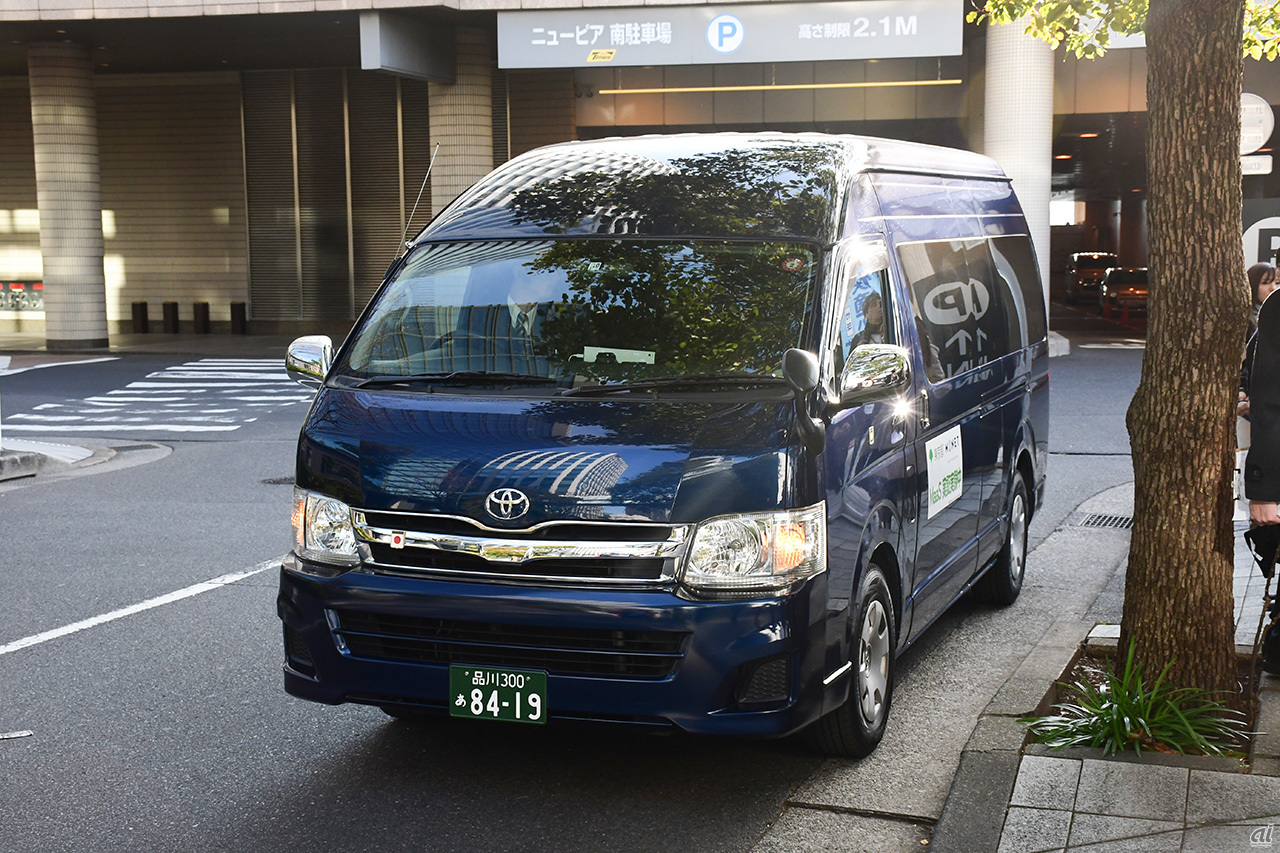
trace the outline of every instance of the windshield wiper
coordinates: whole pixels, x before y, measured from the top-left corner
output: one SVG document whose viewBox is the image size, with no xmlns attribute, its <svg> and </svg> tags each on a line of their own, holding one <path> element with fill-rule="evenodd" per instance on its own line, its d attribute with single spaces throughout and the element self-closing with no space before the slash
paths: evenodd
<svg viewBox="0 0 1280 853">
<path fill-rule="evenodd" d="M 560 381 L 553 377 L 507 372 L 473 371 L 454 371 L 403 375 L 385 375 L 370 377 L 356 383 L 355 387 L 359 388 L 375 386 L 423 383 L 465 383 L 477 381 L 529 384 L 553 384 Z"/>
<path fill-rule="evenodd" d="M 591 386 L 582 386 L 558 392 L 557 396 L 583 396 L 595 394 L 605 394 L 652 390 L 680 390 L 690 388 L 731 385 L 745 386 L 749 385 L 754 386 L 770 384 L 785 384 L 785 380 L 780 377 L 763 374 L 723 373 L 709 373 L 677 377 L 657 378 Z"/>
</svg>

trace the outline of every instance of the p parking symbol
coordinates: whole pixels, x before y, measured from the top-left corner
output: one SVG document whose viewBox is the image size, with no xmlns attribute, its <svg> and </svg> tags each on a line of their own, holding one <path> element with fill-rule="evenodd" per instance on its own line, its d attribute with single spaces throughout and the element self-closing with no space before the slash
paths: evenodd
<svg viewBox="0 0 1280 853">
<path fill-rule="evenodd" d="M 714 18 L 708 26 L 706 35 L 710 47 L 719 53 L 726 54 L 737 50 L 741 45 L 744 39 L 745 31 L 741 21 L 733 15 L 723 14 Z"/>
</svg>

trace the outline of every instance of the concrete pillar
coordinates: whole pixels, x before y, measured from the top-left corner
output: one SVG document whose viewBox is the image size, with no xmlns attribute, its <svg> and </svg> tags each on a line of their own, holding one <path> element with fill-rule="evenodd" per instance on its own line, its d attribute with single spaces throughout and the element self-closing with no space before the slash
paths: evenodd
<svg viewBox="0 0 1280 853">
<path fill-rule="evenodd" d="M 1085 204 L 1086 218 L 1083 224 L 1085 237 L 1084 250 L 1089 251 L 1107 252 L 1119 254 L 1120 240 L 1121 203 L 1119 199 L 1110 198 L 1089 200 Z"/>
<path fill-rule="evenodd" d="M 43 273 L 47 349 L 105 348 L 108 344 L 99 160 L 95 87 L 90 50 L 84 46 L 63 42 L 30 44 L 27 48 Z"/>
<path fill-rule="evenodd" d="M 1146 217 L 1146 197 L 1144 193 L 1128 193 L 1120 199 L 1120 237 L 1118 257 L 1121 263 L 1127 266 L 1148 266 L 1148 237 Z"/>
<path fill-rule="evenodd" d="M 1047 301 L 1048 293 L 1050 246 L 1049 205 L 1051 193 L 1053 114 L 1053 51 L 1043 42 L 1023 33 L 1024 23 L 988 27 L 987 34 L 984 127 L 984 152 L 998 162 L 1011 178 L 1024 210 L 1041 269 L 1042 285 Z"/>
<path fill-rule="evenodd" d="M 486 29 L 458 27 L 456 31 L 456 80 L 453 84 L 429 83 L 429 111 L 431 147 L 440 146 L 431 177 L 431 199 L 433 215 L 440 212 L 449 202 L 493 168 L 492 113 L 491 33 Z"/>
</svg>

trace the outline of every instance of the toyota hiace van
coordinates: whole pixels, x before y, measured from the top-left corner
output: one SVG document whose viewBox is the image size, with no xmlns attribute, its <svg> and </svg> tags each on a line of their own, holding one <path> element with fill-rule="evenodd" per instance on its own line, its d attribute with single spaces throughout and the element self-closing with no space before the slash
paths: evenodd
<svg viewBox="0 0 1280 853">
<path fill-rule="evenodd" d="M 761 736 L 807 731 L 825 751 L 863 756 L 878 744 L 890 714 L 896 657 L 967 592 L 1004 605 L 1015 601 L 1023 581 L 1028 525 L 1043 497 L 1047 448 L 1048 384 L 1045 300 L 1027 225 L 1008 179 L 992 160 L 974 153 L 878 139 L 810 134 L 718 134 L 645 137 L 559 144 L 517 157 L 472 186 L 412 240 L 341 346 L 310 336 L 290 346 L 287 369 L 317 391 L 297 444 L 293 550 L 282 568 L 277 609 L 284 626 L 284 685 L 290 694 L 323 703 L 368 703 L 400 718 L 428 715 L 529 724 L 598 721 L 658 730 Z"/>
</svg>

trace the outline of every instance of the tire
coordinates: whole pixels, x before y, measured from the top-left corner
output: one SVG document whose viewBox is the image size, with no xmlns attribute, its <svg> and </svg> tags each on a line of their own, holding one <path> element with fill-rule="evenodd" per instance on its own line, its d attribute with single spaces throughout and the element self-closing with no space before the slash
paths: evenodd
<svg viewBox="0 0 1280 853">
<path fill-rule="evenodd" d="M 1019 596 L 1025 573 L 1029 511 L 1026 483 L 1022 475 L 1015 472 L 1009 506 L 1009 525 L 1004 544 L 994 563 L 979 581 L 975 588 L 979 598 L 983 601 L 1001 606 L 1011 605 Z"/>
<path fill-rule="evenodd" d="M 869 566 L 863 579 L 851 646 L 851 683 L 848 697 L 843 704 L 815 722 L 808 731 L 810 743 L 825 755 L 860 758 L 870 754 L 883 738 L 890 710 L 894 681 L 894 655 L 897 644 L 897 631 L 891 594 L 882 570 L 873 564 Z"/>
</svg>

